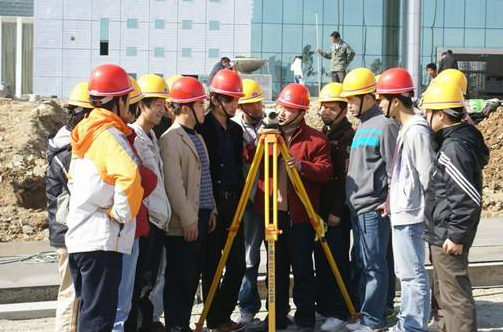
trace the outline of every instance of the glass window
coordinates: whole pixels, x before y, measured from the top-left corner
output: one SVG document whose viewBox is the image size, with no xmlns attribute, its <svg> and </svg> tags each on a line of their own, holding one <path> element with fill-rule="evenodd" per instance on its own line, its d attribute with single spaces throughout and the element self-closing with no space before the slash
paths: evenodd
<svg viewBox="0 0 503 332">
<path fill-rule="evenodd" d="M 295 23 L 300 24 L 302 23 L 303 15 L 303 0 L 288 0 L 285 4 L 283 10 L 284 10 L 283 15 L 283 23 Z"/>
<path fill-rule="evenodd" d="M 368 27 L 368 25 L 373 25 L 382 26 L 384 17 L 383 14 L 383 0 L 364 0 L 363 3 L 365 15 L 365 23 Z"/>
<path fill-rule="evenodd" d="M 165 55 L 164 48 L 162 47 L 155 47 L 154 50 L 154 57 L 164 57 Z"/>
<path fill-rule="evenodd" d="M 216 3 L 221 1 L 219 0 L 210 0 L 210 2 L 215 2 Z"/>
<path fill-rule="evenodd" d="M 485 47 L 484 42 L 485 44 L 485 29 L 465 29 L 465 47 Z"/>
<path fill-rule="evenodd" d="M 256 0 L 252 1 L 252 23 L 258 22 L 262 22 L 262 0 Z"/>
<path fill-rule="evenodd" d="M 155 22 L 155 29 L 164 29 L 165 27 L 165 20 L 161 19 L 156 19 Z"/>
<path fill-rule="evenodd" d="M 129 73 L 127 74 L 136 80 L 137 78 L 137 73 Z"/>
<path fill-rule="evenodd" d="M 263 22 L 272 23 L 282 22 L 282 15 L 283 1 L 281 0 L 276 0 L 272 1 L 270 0 L 266 0 L 264 1 L 263 2 Z"/>
<path fill-rule="evenodd" d="M 489 28 L 503 28 L 503 21 L 502 17 L 503 9 L 503 1 L 499 0 L 487 0 L 487 11 L 486 15 L 487 23 L 486 27 Z M 501 41 L 501 36 L 500 34 L 499 38 Z"/>
<path fill-rule="evenodd" d="M 303 19 L 303 23 L 306 24 L 315 24 L 316 22 L 316 13 L 318 16 L 318 24 L 322 25 L 323 17 L 323 0 L 305 0 L 304 2 Z M 331 10 L 329 9 L 327 8 L 327 10 Z"/>
<path fill-rule="evenodd" d="M 191 29 L 192 21 L 190 20 L 182 20 L 182 29 L 187 30 Z"/>
<path fill-rule="evenodd" d="M 362 54 L 363 52 L 363 40 L 364 36 L 363 31 L 363 27 L 357 26 L 346 26 L 344 30 L 344 35 L 340 35 L 353 49 L 357 54 Z"/>
<path fill-rule="evenodd" d="M 464 45 L 464 29 L 446 28 L 444 30 L 444 45 L 447 47 L 463 47 Z"/>
<path fill-rule="evenodd" d="M 138 19 L 134 18 L 128 18 L 126 21 L 127 28 L 130 29 L 134 28 L 138 28 Z"/>
<path fill-rule="evenodd" d="M 217 48 L 210 48 L 208 52 L 209 59 L 210 58 L 218 58 L 219 56 L 219 49 Z"/>
<path fill-rule="evenodd" d="M 367 27 L 366 30 L 366 35 L 364 35 L 365 41 L 366 41 L 365 46 L 365 53 L 368 55 L 381 55 L 382 53 L 382 28 L 380 27 Z"/>
<path fill-rule="evenodd" d="M 323 12 L 319 12 L 319 16 L 324 16 L 322 19 L 319 17 L 319 24 L 329 24 L 333 25 L 331 29 L 337 29 L 342 19 L 342 10 L 344 1 L 334 0 L 324 0 L 323 8 Z"/>
<path fill-rule="evenodd" d="M 262 52 L 274 52 L 281 53 L 281 46 L 282 42 L 281 40 L 282 36 L 281 31 L 281 25 L 277 24 L 263 24 L 263 47 Z"/>
<path fill-rule="evenodd" d="M 444 23 L 444 0 L 423 0 L 423 13 L 422 11 L 423 25 L 426 27 L 442 27 Z"/>
<path fill-rule="evenodd" d="M 363 15 L 364 11 L 363 4 L 363 0 L 354 0 L 350 2 L 343 1 L 343 5 L 344 7 L 343 11 L 344 15 L 342 23 L 344 23 L 346 26 L 351 25 L 363 25 Z M 328 21 L 324 24 L 329 23 Z"/>
<path fill-rule="evenodd" d="M 485 27 L 485 1 L 475 0 L 466 0 L 466 15 L 465 28 L 481 28 Z"/>
<path fill-rule="evenodd" d="M 486 46 L 484 47 L 503 48 L 503 41 L 501 37 L 503 36 L 503 29 L 487 29 L 486 32 Z"/>
<path fill-rule="evenodd" d="M 126 56 L 136 56 L 137 54 L 137 47 L 129 46 L 127 47 L 126 48 Z"/>
<path fill-rule="evenodd" d="M 445 20 L 444 27 L 464 27 L 464 18 L 465 14 L 464 9 L 464 4 L 457 0 L 445 0 Z"/>
<path fill-rule="evenodd" d="M 303 46 L 302 44 L 303 49 L 308 46 L 309 46 L 312 51 L 316 50 L 317 41 L 316 43 L 316 29 L 314 25 L 304 25 L 303 28 L 303 36 L 302 40 Z M 324 37 L 320 35 L 319 37 L 318 35 L 318 42 L 321 43 L 321 38 L 323 38 Z M 320 31 L 321 33 L 321 28 Z"/>
<path fill-rule="evenodd" d="M 212 30 L 220 30 L 220 22 L 218 21 L 209 21 L 209 29 Z"/>
<path fill-rule="evenodd" d="M 283 36 L 282 40 L 283 44 L 282 51 L 284 53 L 293 53 L 299 55 L 302 51 L 302 25 L 289 25 L 285 24 L 283 27 Z"/>
<path fill-rule="evenodd" d="M 182 48 L 182 57 L 191 57 L 191 48 Z"/>
<path fill-rule="evenodd" d="M 109 41 L 109 19 L 107 18 L 101 18 L 100 21 L 100 41 Z"/>
<path fill-rule="evenodd" d="M 262 51 L 262 24 L 252 23 L 251 32 L 251 52 L 254 53 L 261 53 Z"/>
</svg>

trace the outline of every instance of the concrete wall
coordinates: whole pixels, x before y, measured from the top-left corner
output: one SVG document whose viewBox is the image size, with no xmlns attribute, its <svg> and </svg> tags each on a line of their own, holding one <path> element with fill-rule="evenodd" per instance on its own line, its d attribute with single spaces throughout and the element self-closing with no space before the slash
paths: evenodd
<svg viewBox="0 0 503 332">
<path fill-rule="evenodd" d="M 117 63 L 138 77 L 147 73 L 159 73 L 167 77 L 175 73 L 201 75 L 208 75 L 215 63 L 223 56 L 250 55 L 251 0 L 81 0 L 77 1 L 65 0 L 35 0 L 34 51 L 34 94 L 54 94 L 65 98 L 75 84 L 88 78 L 89 72 L 97 65 L 104 63 Z M 109 22 L 109 56 L 100 55 L 100 18 L 107 18 Z M 154 48 L 163 48 L 165 56 L 155 57 Z M 127 28 L 127 19 L 136 19 L 137 27 Z M 219 30 L 210 29 L 210 21 L 219 21 Z M 164 20 L 164 28 L 158 30 L 155 26 L 156 20 Z M 182 21 L 190 21 L 190 29 L 183 29 Z M 136 55 L 127 54 L 127 50 L 136 47 Z M 190 56 L 186 55 L 190 48 Z"/>
</svg>

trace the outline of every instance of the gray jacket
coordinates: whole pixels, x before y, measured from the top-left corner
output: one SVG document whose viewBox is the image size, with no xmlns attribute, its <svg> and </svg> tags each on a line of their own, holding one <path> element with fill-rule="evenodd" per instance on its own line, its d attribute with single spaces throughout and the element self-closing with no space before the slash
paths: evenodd
<svg viewBox="0 0 503 332">
<path fill-rule="evenodd" d="M 386 202 L 388 191 L 389 179 L 391 176 L 391 169 L 393 154 L 399 128 L 397 122 L 384 116 L 378 106 L 374 105 L 373 107 L 362 114 L 360 118 L 361 122 L 355 134 L 351 147 L 349 167 L 346 183 L 346 195 L 348 205 L 354 214 L 359 214 L 373 211 L 378 206 Z"/>
<path fill-rule="evenodd" d="M 424 222 L 425 192 L 428 185 L 430 168 L 432 167 L 435 157 L 432 133 L 426 119 L 416 114 L 407 124 L 402 127 L 398 135 L 396 150 L 394 158 L 391 182 L 389 193 L 390 213 L 391 221 L 393 226 L 408 225 Z"/>
<path fill-rule="evenodd" d="M 337 49 L 335 43 L 332 43 L 331 47 L 330 52 L 321 52 L 321 55 L 325 58 L 331 60 L 330 70 L 331 72 L 340 71 L 345 71 L 350 63 L 353 59 L 355 55 L 355 52 L 348 44 L 341 40 L 340 45 Z"/>
</svg>

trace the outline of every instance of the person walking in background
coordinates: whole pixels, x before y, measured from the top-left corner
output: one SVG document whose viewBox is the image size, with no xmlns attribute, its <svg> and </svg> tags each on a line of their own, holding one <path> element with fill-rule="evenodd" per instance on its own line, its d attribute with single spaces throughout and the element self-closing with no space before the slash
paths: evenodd
<svg viewBox="0 0 503 332">
<path fill-rule="evenodd" d="M 342 40 L 340 35 L 338 31 L 333 31 L 330 36 L 332 40 L 331 48 L 329 52 L 325 52 L 320 49 L 317 49 L 317 54 L 327 59 L 331 60 L 330 70 L 332 82 L 337 82 L 342 83 L 346 75 L 347 68 L 355 56 L 355 52 L 347 43 Z"/>
<path fill-rule="evenodd" d="M 290 67 L 290 70 L 293 71 L 294 75 L 294 82 L 297 83 L 304 85 L 304 82 L 302 68 L 302 56 L 296 56 Z"/>
</svg>

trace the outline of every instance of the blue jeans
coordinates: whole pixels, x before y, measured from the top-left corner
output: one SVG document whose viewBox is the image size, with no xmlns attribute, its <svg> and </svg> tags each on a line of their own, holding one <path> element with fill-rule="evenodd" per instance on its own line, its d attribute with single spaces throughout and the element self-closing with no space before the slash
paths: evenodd
<svg viewBox="0 0 503 332">
<path fill-rule="evenodd" d="M 246 270 L 244 275 L 239 293 L 239 306 L 240 312 L 256 315 L 259 311 L 261 306 L 261 301 L 257 286 L 258 271 L 260 263 L 260 249 L 264 239 L 264 225 L 263 216 L 254 212 L 252 206 L 248 206 L 243 216 L 243 224 L 245 247 L 245 252 Z"/>
<path fill-rule="evenodd" d="M 117 332 L 123 332 L 125 323 L 128 318 L 131 307 L 136 271 L 136 267 L 139 253 L 139 240 L 137 237 L 134 241 L 131 254 L 122 254 L 122 276 L 119 288 L 117 311 L 114 324 L 112 331 Z"/>
<path fill-rule="evenodd" d="M 430 293 L 429 282 L 425 267 L 425 243 L 423 238 L 425 227 L 425 223 L 419 223 L 410 225 L 396 226 L 393 227 L 393 245 L 396 274 L 400 281 L 401 285 L 401 305 L 398 317 L 399 321 L 397 326 L 400 330 L 407 331 L 427 331 L 427 327 L 430 315 Z"/>
<path fill-rule="evenodd" d="M 362 324 L 371 328 L 377 329 L 382 328 L 386 325 L 385 317 L 388 289 L 388 272 L 387 253 L 390 231 L 390 223 L 389 218 L 384 218 L 378 213 L 374 211 L 351 216 L 352 221 L 356 250 L 356 267 L 361 271 L 360 288 L 360 316 Z"/>
</svg>

